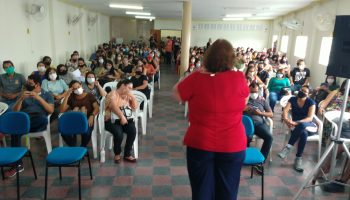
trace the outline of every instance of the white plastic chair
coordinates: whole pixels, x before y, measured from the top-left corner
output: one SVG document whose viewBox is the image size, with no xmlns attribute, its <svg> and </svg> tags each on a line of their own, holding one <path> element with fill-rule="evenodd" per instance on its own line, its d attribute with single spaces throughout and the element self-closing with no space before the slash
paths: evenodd
<svg viewBox="0 0 350 200">
<path fill-rule="evenodd" d="M 108 87 L 110 87 L 112 90 L 116 89 L 117 85 L 118 82 L 116 81 L 112 81 L 114 82 L 108 82 L 103 85 L 103 90 L 104 90 Z"/>
<path fill-rule="evenodd" d="M 318 160 L 320 159 L 321 153 L 322 142 L 323 128 L 323 122 L 315 115 L 314 114 L 313 118 L 316 123 L 317 127 L 317 134 L 312 135 L 307 137 L 307 142 L 318 142 Z M 288 140 L 288 135 L 290 135 L 290 128 L 285 137 L 285 141 L 284 144 L 286 144 Z"/>
<path fill-rule="evenodd" d="M 98 119 L 100 134 L 100 162 L 103 163 L 105 162 L 105 148 L 106 140 L 109 139 L 109 149 L 112 149 L 113 140 L 113 136 L 110 132 L 105 129 L 105 122 L 104 118 L 105 114 L 105 98 L 104 96 L 101 100 L 100 107 L 100 111 Z M 133 145 L 134 149 L 135 158 L 137 159 L 138 157 L 138 121 L 136 116 L 134 119 L 135 120 L 136 132 L 136 137 Z"/>
<path fill-rule="evenodd" d="M 151 92 L 150 93 L 150 99 L 148 101 L 148 110 L 149 118 L 152 118 L 153 114 L 153 107 L 154 91 L 154 82 L 150 82 L 148 85 L 149 88 Z"/>
<path fill-rule="evenodd" d="M 94 118 L 94 126 L 93 130 L 91 134 L 91 144 L 92 142 L 93 155 L 94 159 L 97 159 L 98 156 L 97 147 L 98 149 L 97 144 L 97 133 L 99 129 L 98 117 L 96 115 Z M 59 146 L 62 147 L 63 145 L 63 140 L 60 134 L 59 135 Z M 60 112 L 59 117 L 63 114 L 61 113 Z"/>
<path fill-rule="evenodd" d="M 184 117 L 186 118 L 188 114 L 188 103 L 186 100 L 185 104 L 185 108 Z"/>
<path fill-rule="evenodd" d="M 145 135 L 146 135 L 147 116 L 147 98 L 143 93 L 139 91 L 133 90 L 132 92 L 140 106 L 143 101 L 143 108 L 141 111 L 139 107 L 136 111 L 136 117 L 140 117 L 141 119 L 142 134 Z"/>
<path fill-rule="evenodd" d="M 47 118 L 48 122 L 46 130 L 45 130 L 38 132 L 32 132 L 26 135 L 26 145 L 30 150 L 30 138 L 37 137 L 43 137 L 45 141 L 46 145 L 47 151 L 49 154 L 52 150 L 51 134 L 50 125 L 50 120 L 51 114 L 47 116 Z"/>
<path fill-rule="evenodd" d="M 340 118 L 341 112 L 342 111 L 329 111 L 325 113 L 324 114 L 325 119 L 331 123 L 332 127 L 331 137 L 334 138 L 336 138 L 338 131 L 338 124 L 335 122 L 334 122 L 336 118 Z M 350 120 L 350 114 L 349 112 L 345 112 L 344 115 L 344 120 Z M 350 139 L 348 138 L 341 138 L 346 144 L 350 144 Z"/>
</svg>

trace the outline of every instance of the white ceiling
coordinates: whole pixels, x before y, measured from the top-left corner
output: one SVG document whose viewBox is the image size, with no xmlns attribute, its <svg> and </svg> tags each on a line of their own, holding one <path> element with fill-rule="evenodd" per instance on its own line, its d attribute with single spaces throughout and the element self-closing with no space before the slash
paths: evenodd
<svg viewBox="0 0 350 200">
<path fill-rule="evenodd" d="M 257 17 L 266 17 L 270 19 L 280 16 L 299 9 L 319 0 L 192 0 L 192 18 L 198 20 L 221 20 L 226 14 L 251 14 Z M 65 0 L 72 3 L 77 4 L 83 7 L 103 13 L 112 16 L 126 16 L 125 9 L 121 9 L 109 8 L 108 4 L 112 3 L 137 5 L 141 5 L 145 8 L 142 10 L 150 12 L 158 19 L 181 19 L 182 15 L 182 4 L 184 0 Z"/>
</svg>

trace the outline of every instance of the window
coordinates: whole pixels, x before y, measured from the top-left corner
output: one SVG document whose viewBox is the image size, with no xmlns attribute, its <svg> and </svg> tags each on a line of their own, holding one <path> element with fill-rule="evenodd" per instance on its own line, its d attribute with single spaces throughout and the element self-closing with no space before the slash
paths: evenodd
<svg viewBox="0 0 350 200">
<path fill-rule="evenodd" d="M 308 38 L 307 36 L 297 36 L 296 39 L 295 47 L 294 52 L 294 56 L 301 58 L 305 58 L 307 46 Z"/>
<path fill-rule="evenodd" d="M 285 35 L 283 36 L 282 37 L 281 42 L 281 46 L 280 51 L 284 52 L 282 53 L 287 53 L 288 45 L 289 36 Z"/>
<path fill-rule="evenodd" d="M 272 42 L 271 47 L 274 48 L 275 46 L 274 47 L 275 42 L 279 42 L 277 41 L 278 39 L 278 35 L 273 35 L 272 40 Z M 276 47 L 276 48 L 277 48 L 278 47 Z"/>
<path fill-rule="evenodd" d="M 320 51 L 319 60 L 319 64 L 326 66 L 328 65 L 330 53 L 331 48 L 332 44 L 333 37 L 322 37 L 322 39 Z"/>
</svg>

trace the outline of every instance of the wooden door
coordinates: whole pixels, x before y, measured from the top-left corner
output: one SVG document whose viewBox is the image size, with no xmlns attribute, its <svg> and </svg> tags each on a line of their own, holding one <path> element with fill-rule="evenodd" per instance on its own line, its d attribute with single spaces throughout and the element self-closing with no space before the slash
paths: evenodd
<svg viewBox="0 0 350 200">
<path fill-rule="evenodd" d="M 152 29 L 150 31 L 150 36 L 154 35 L 153 36 L 157 42 L 157 48 L 159 49 L 161 48 L 160 43 L 161 45 L 161 32 L 160 30 Z"/>
</svg>

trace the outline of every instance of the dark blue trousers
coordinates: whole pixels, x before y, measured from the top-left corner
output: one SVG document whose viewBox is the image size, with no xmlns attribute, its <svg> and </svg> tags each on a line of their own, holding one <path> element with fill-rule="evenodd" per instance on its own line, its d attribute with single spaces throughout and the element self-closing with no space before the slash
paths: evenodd
<svg viewBox="0 0 350 200">
<path fill-rule="evenodd" d="M 241 168 L 245 157 L 245 151 L 238 152 L 232 153 L 218 153 L 201 150 L 187 147 L 187 165 L 192 192 L 192 200 L 236 200 L 238 192 L 240 177 Z"/>
<path fill-rule="evenodd" d="M 315 124 L 311 122 L 301 122 L 303 123 L 299 123 L 291 132 L 291 136 L 289 140 L 288 144 L 293 145 L 299 140 L 298 145 L 296 156 L 297 157 L 301 157 L 303 153 L 307 141 L 307 137 L 315 134 L 317 132 L 309 132 L 305 129 L 308 127 L 315 127 Z"/>
</svg>

